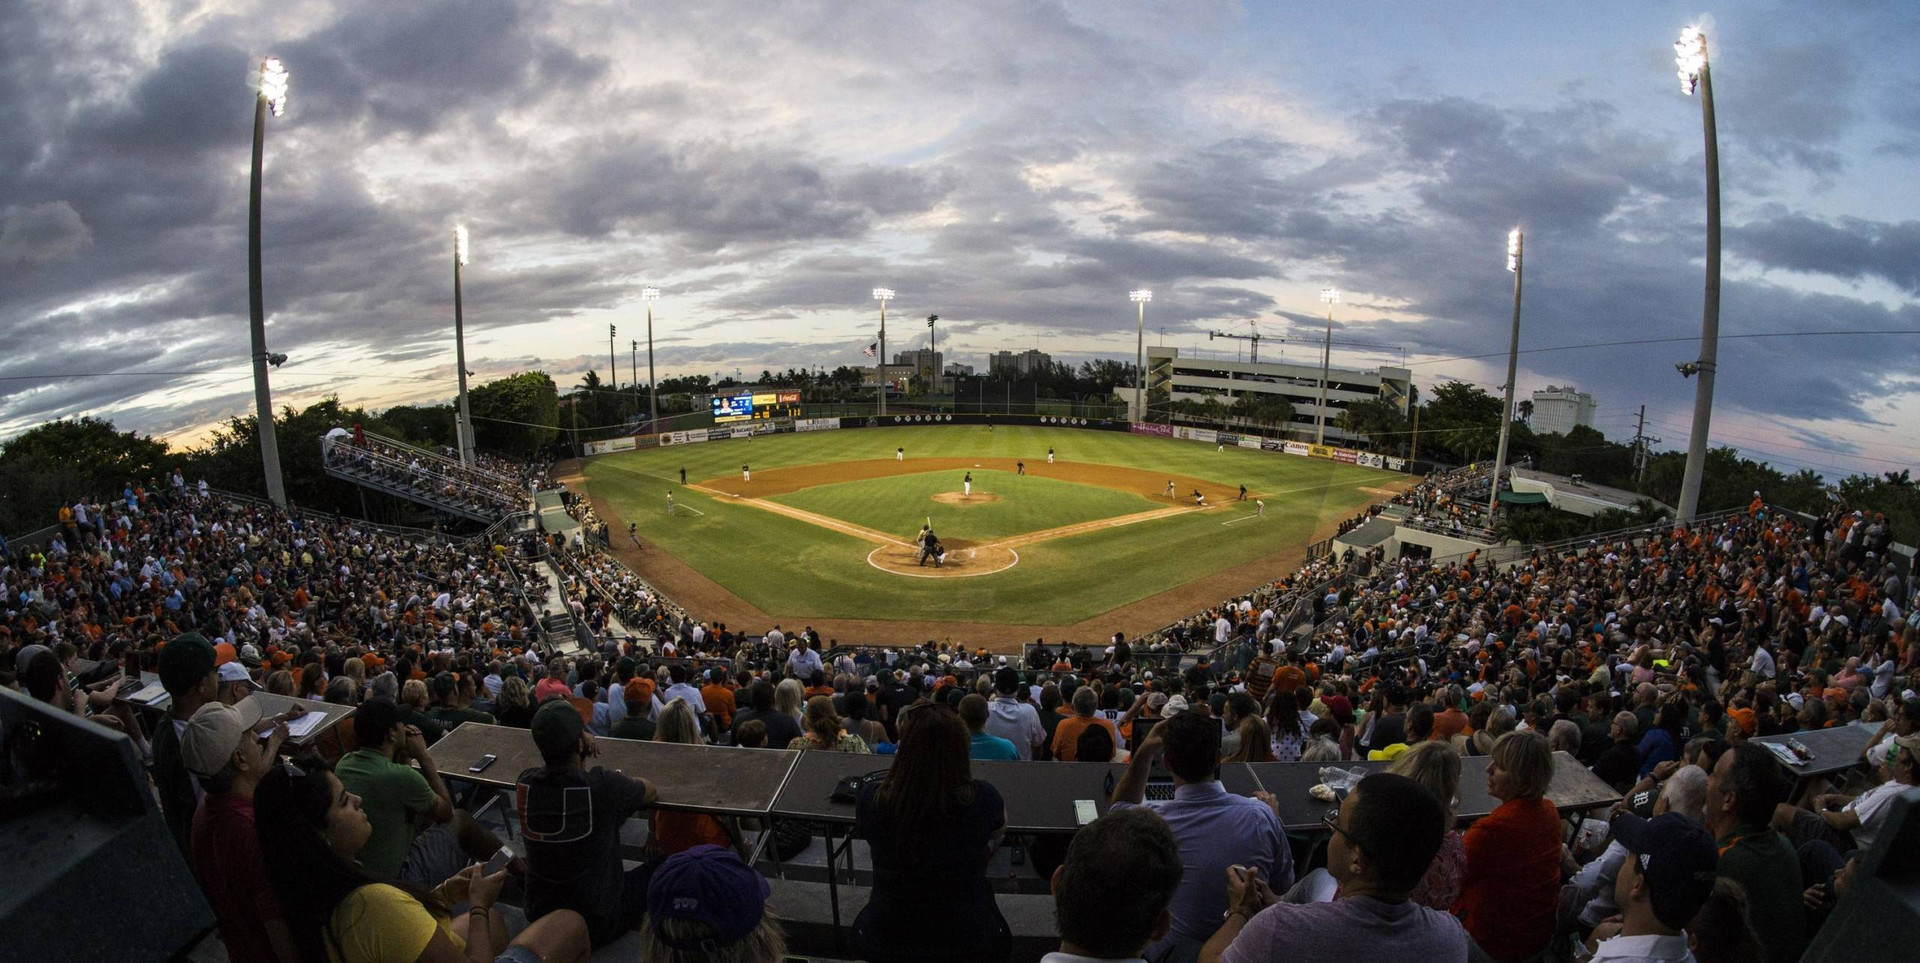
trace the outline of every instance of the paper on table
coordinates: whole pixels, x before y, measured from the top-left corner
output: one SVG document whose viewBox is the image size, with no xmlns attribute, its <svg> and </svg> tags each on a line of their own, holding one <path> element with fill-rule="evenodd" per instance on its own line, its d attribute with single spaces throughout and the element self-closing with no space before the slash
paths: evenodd
<svg viewBox="0 0 1920 963">
<path fill-rule="evenodd" d="M 156 700 L 165 694 L 165 688 L 161 682 L 156 681 L 125 697 L 129 701 L 147 704 Z"/>
<path fill-rule="evenodd" d="M 1761 742 L 1783 763 L 1790 766 L 1804 766 L 1808 762 L 1798 758 L 1789 747 L 1783 744 L 1770 742 Z"/>
<path fill-rule="evenodd" d="M 301 717 L 287 721 L 290 738 L 298 739 L 307 735 L 317 728 L 326 718 L 326 713 L 315 710 L 310 710 Z"/>
</svg>

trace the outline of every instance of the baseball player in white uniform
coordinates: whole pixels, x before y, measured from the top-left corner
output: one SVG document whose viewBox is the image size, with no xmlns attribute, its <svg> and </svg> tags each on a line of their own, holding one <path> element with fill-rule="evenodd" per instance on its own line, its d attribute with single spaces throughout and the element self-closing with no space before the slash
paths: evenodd
<svg viewBox="0 0 1920 963">
<path fill-rule="evenodd" d="M 750 482 L 751 479 L 750 474 L 750 466 L 746 464 L 743 464 L 742 472 L 743 482 Z"/>
<path fill-rule="evenodd" d="M 963 482 L 963 495 L 970 497 L 972 481 L 970 472 L 965 475 Z"/>
<path fill-rule="evenodd" d="M 896 447 L 896 461 L 904 461 L 904 447 Z"/>
</svg>

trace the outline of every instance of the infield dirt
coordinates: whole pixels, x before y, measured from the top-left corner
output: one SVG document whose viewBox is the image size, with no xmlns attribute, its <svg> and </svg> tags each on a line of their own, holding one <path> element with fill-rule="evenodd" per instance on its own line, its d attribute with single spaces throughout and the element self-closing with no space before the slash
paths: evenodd
<svg viewBox="0 0 1920 963">
<path fill-rule="evenodd" d="M 725 623 L 736 631 L 763 632 L 777 623 L 789 629 L 810 625 L 825 638 L 879 645 L 950 639 L 984 647 L 995 653 L 1018 653 L 1021 644 L 1043 638 L 1049 641 L 1098 642 L 1119 631 L 1134 635 L 1186 617 L 1258 585 L 1291 575 L 1305 559 L 1306 543 L 1285 546 L 1255 561 L 1232 567 L 1075 623 L 1055 625 L 906 620 L 820 619 L 763 611 L 669 553 L 616 545 L 614 555 L 690 612 L 711 623 Z M 752 496 L 759 508 L 758 497 L 785 493 L 816 485 L 929 471 L 981 468 L 1014 471 L 1014 459 L 924 458 L 903 462 L 887 459 L 823 464 L 759 472 L 751 484 L 728 476 L 700 483 L 701 487 Z M 1128 491 L 1191 510 L 1191 491 L 1198 487 L 1214 505 L 1237 497 L 1237 490 L 1201 480 L 1105 465 L 1028 463 L 1028 474 Z M 626 524 L 611 501 L 587 491 L 594 513 L 618 532 Z M 555 479 L 581 491 L 585 481 L 580 460 L 556 465 Z M 1007 548 L 1038 537 L 1060 537 L 1061 530 L 1045 530 L 1003 540 L 998 544 Z M 1332 518 L 1315 528 L 1310 543 L 1335 535 L 1342 519 Z M 1409 488 L 1412 480 L 1363 489 L 1383 494 Z M 1169 479 L 1175 483 L 1176 498 L 1168 499 L 1163 492 Z M 875 532 L 887 543 L 898 545 L 901 540 Z"/>
</svg>

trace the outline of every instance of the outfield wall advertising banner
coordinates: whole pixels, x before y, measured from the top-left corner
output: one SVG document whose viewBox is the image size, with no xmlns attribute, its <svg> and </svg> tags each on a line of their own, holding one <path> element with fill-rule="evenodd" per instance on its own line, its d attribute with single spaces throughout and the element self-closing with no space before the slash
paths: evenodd
<svg viewBox="0 0 1920 963">
<path fill-rule="evenodd" d="M 1358 459 L 1357 464 L 1367 467 L 1378 468 L 1382 468 L 1385 462 L 1382 455 L 1375 453 L 1360 453 Z"/>
<path fill-rule="evenodd" d="M 1190 436 L 1192 440 L 1204 443 L 1216 444 L 1219 433 L 1212 429 L 1193 428 L 1195 429 L 1189 429 Z"/>
<path fill-rule="evenodd" d="M 588 442 L 586 446 L 588 456 L 634 450 L 637 446 L 637 441 L 633 436 Z"/>
<path fill-rule="evenodd" d="M 799 432 L 806 432 L 837 429 L 841 427 L 841 419 L 837 418 L 797 419 L 794 423 L 795 430 Z"/>
<path fill-rule="evenodd" d="M 1386 457 L 1384 460 L 1384 466 L 1390 470 L 1399 471 L 1404 471 L 1408 468 L 1406 459 L 1394 457 Z"/>
<path fill-rule="evenodd" d="M 1354 450 L 1342 448 L 1336 448 L 1334 451 L 1334 460 L 1347 464 L 1357 464 L 1358 462 L 1360 453 Z"/>
<path fill-rule="evenodd" d="M 1173 437 L 1175 433 L 1173 427 L 1169 425 L 1149 423 L 1131 422 L 1129 426 L 1130 433 L 1163 437 Z"/>
<path fill-rule="evenodd" d="M 1330 459 L 1334 458 L 1334 450 L 1331 446 L 1319 445 L 1310 445 L 1307 453 L 1310 457 L 1326 459 Z"/>
<path fill-rule="evenodd" d="M 1306 456 L 1310 455 L 1311 446 L 1302 442 L 1294 442 L 1290 441 L 1285 443 L 1282 450 L 1287 454 L 1298 456 Z"/>
<path fill-rule="evenodd" d="M 1238 440 L 1238 446 L 1242 448 L 1257 450 L 1262 449 L 1264 443 L 1262 439 L 1256 436 L 1241 436 Z"/>
<path fill-rule="evenodd" d="M 1286 443 L 1278 439 L 1264 438 L 1260 440 L 1260 448 L 1265 451 L 1276 452 L 1284 451 Z"/>
</svg>

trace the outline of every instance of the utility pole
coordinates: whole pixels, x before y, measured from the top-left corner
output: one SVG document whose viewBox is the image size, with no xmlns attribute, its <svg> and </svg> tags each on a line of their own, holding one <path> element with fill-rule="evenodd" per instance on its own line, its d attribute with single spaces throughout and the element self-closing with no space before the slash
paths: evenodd
<svg viewBox="0 0 1920 963">
<path fill-rule="evenodd" d="M 637 339 L 631 339 L 630 352 L 630 371 L 632 375 L 635 410 L 636 416 L 638 411 L 637 349 Z"/>
<path fill-rule="evenodd" d="M 1640 406 L 1634 442 L 1634 455 L 1636 492 L 1644 493 L 1644 479 L 1649 457 L 1649 445 L 1662 440 L 1646 436 L 1644 432 L 1645 418 L 1645 404 Z"/>
</svg>

